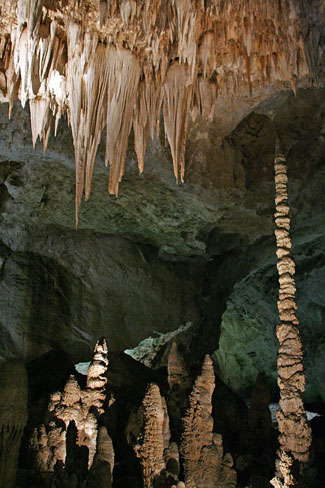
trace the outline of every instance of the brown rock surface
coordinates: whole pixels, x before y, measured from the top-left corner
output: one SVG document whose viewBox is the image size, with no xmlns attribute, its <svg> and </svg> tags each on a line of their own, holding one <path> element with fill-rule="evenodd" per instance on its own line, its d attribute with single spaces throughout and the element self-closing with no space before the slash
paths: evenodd
<svg viewBox="0 0 325 488">
<path fill-rule="evenodd" d="M 22 362 L 15 360 L 10 360 L 0 365 L 0 488 L 12 488 L 15 486 L 16 472 L 19 450 L 25 426 L 27 422 L 27 397 L 28 395 L 26 370 Z"/>
</svg>

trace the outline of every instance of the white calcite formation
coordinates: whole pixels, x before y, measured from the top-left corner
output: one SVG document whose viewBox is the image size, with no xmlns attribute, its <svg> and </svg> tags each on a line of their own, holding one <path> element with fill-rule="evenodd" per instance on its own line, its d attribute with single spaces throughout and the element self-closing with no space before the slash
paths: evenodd
<svg viewBox="0 0 325 488">
<path fill-rule="evenodd" d="M 23 363 L 17 360 L 9 360 L 0 365 L 0 488 L 11 488 L 15 486 L 16 472 L 19 450 L 25 426 L 27 422 L 27 401 L 28 393 L 26 369 Z"/>
<path fill-rule="evenodd" d="M 42 425 L 36 430 L 32 439 L 32 447 L 35 452 L 36 464 L 39 472 L 52 472 L 58 461 L 65 465 L 67 452 L 67 432 L 69 424 L 73 422 L 77 433 L 76 443 L 79 447 L 84 446 L 88 449 L 88 467 L 91 467 L 97 449 L 96 445 L 100 440 L 101 452 L 107 450 L 103 443 L 103 432 L 98 438 L 98 416 L 103 413 L 103 406 L 106 396 L 106 385 L 107 379 L 105 375 L 108 364 L 106 339 L 100 339 L 95 346 L 93 360 L 88 369 L 86 390 L 82 390 L 72 374 L 62 392 L 57 392 L 51 395 L 47 416 L 49 420 L 46 425 Z M 111 465 L 113 457 L 108 457 Z"/>
<path fill-rule="evenodd" d="M 275 202 L 276 206 L 275 219 L 276 227 L 275 232 L 277 248 L 276 252 L 278 259 L 277 266 L 280 284 L 278 306 L 280 323 L 277 327 L 277 335 L 279 342 L 279 348 L 277 361 L 278 373 L 278 383 L 280 390 L 280 400 L 277 415 L 280 448 L 278 466 L 278 476 L 270 482 L 277 488 L 282 487 L 296 486 L 291 467 L 294 460 L 300 461 L 302 468 L 308 461 L 311 442 L 311 430 L 307 422 L 307 418 L 302 399 L 302 395 L 305 389 L 305 378 L 303 362 L 303 351 L 299 328 L 299 322 L 296 316 L 297 305 L 295 299 L 296 288 L 295 283 L 295 264 L 291 254 L 290 221 L 288 199 L 288 181 L 286 161 L 277 142 L 274 167 L 275 171 Z"/>
<path fill-rule="evenodd" d="M 66 114 L 70 123 L 74 142 L 76 171 L 76 220 L 83 193 L 89 198 L 95 158 L 102 131 L 106 131 L 106 163 L 110 163 L 109 192 L 116 195 L 122 177 L 129 133 L 133 124 L 140 173 L 143 168 L 147 134 L 158 131 L 161 106 L 163 110 L 165 130 L 171 149 L 176 180 L 183 180 L 186 131 L 189 114 L 194 118 L 200 113 L 205 118 L 212 118 L 216 99 L 220 95 L 228 96 L 230 102 L 238 92 L 256 92 L 265 86 L 292 87 L 295 91 L 298 83 L 319 82 L 322 75 L 320 42 L 322 26 L 320 3 L 301 0 L 295 2 L 266 0 L 210 0 L 167 0 L 163 2 L 153 2 L 149 0 L 91 0 L 87 2 L 40 0 L 9 0 L 3 3 L 0 13 L 0 84 L 1 100 L 9 102 L 9 114 L 16 98 L 20 99 L 23 107 L 29 99 L 33 142 L 40 138 L 46 148 L 53 119 L 56 128 L 61 115 Z"/>
</svg>

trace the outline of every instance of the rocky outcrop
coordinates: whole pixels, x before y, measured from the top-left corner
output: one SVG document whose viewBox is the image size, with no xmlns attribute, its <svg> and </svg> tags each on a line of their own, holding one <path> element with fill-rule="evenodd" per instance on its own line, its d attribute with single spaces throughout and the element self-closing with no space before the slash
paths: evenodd
<svg viewBox="0 0 325 488">
<path fill-rule="evenodd" d="M 308 461 L 311 442 L 311 430 L 308 424 L 302 399 L 302 395 L 305 389 L 305 377 L 303 363 L 303 349 L 299 329 L 299 322 L 296 316 L 297 305 L 295 299 L 296 288 L 295 283 L 295 263 L 291 255 L 290 223 L 287 186 L 288 181 L 286 160 L 280 149 L 279 143 L 277 142 L 274 166 L 275 174 L 275 198 L 276 210 L 275 217 L 276 227 L 275 232 L 277 248 L 276 252 L 278 259 L 277 266 L 280 284 L 278 305 L 279 315 L 281 323 L 277 327 L 277 335 L 279 342 L 279 349 L 277 361 L 278 373 L 278 383 L 280 390 L 280 407 L 277 413 L 280 449 L 278 468 L 284 484 L 276 477 L 271 483 L 275 486 L 297 486 L 292 469 L 293 460 L 300 462 L 302 468 Z"/>
<path fill-rule="evenodd" d="M 12 488 L 15 486 L 16 472 L 19 450 L 25 426 L 27 422 L 27 400 L 28 394 L 26 370 L 22 362 L 15 360 L 10 360 L 0 365 L 0 488 Z"/>
<path fill-rule="evenodd" d="M 36 430 L 32 439 L 32 447 L 35 452 L 37 469 L 42 472 L 52 472 L 57 464 L 64 466 L 67 461 L 70 472 L 75 470 L 75 465 L 79 465 L 77 472 L 85 475 L 92 465 L 96 450 L 98 426 L 98 418 L 103 412 L 103 406 L 106 396 L 106 387 L 107 379 L 105 375 L 108 364 L 106 339 L 100 339 L 95 346 L 93 360 L 88 369 L 86 389 L 82 390 L 73 375 L 71 375 L 62 393 L 58 392 L 51 395 L 51 399 L 48 409 L 47 422 Z"/>
<path fill-rule="evenodd" d="M 236 474 L 232 467 L 231 458 L 230 453 L 223 457 L 222 436 L 213 433 L 212 400 L 212 396 L 215 385 L 215 377 L 211 358 L 207 355 L 204 360 L 201 373 L 195 381 L 194 387 L 189 399 L 189 407 L 183 420 L 184 428 L 180 449 L 184 462 L 184 467 L 185 483 L 187 488 L 215 488 L 218 484 L 218 480 L 223 480 L 223 486 L 236 486 Z M 222 468 L 223 461 L 225 463 Z"/>
</svg>

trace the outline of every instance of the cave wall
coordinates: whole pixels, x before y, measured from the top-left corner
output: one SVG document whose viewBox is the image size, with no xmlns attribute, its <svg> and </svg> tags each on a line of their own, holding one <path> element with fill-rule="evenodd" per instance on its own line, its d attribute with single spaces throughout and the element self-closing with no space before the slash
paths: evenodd
<svg viewBox="0 0 325 488">
<path fill-rule="evenodd" d="M 0 289 L 0 319 L 3 339 L 2 356 L 22 355 L 27 359 L 31 359 L 51 348 L 60 348 L 70 353 L 75 360 L 87 359 L 95 338 L 103 335 L 107 337 L 111 350 L 122 350 L 129 346 L 133 346 L 156 330 L 163 332 L 174 329 L 181 323 L 188 320 L 197 321 L 199 288 L 184 266 L 161 262 L 152 249 L 143 247 L 126 239 L 80 231 L 48 227 L 30 233 L 25 252 L 8 252 L 2 265 Z"/>
<path fill-rule="evenodd" d="M 193 343 L 193 361 L 201 362 L 203 354 L 217 351 L 222 377 L 236 390 L 246 395 L 255 381 L 255 376 L 265 364 L 275 390 L 275 371 L 276 279 L 273 228 L 274 188 L 272 163 L 276 127 L 287 154 L 294 250 L 297 267 L 299 317 L 307 351 L 307 394 L 311 400 L 323 394 L 321 368 L 324 360 L 323 303 L 320 283 L 323 275 L 324 203 L 324 89 L 298 90 L 296 97 L 292 92 L 269 93 L 263 100 L 244 100 L 243 94 L 238 98 L 235 113 L 228 112 L 220 99 L 215 122 L 205 122 L 199 118 L 190 124 L 186 155 L 187 165 L 184 184 L 176 185 L 172 170 L 170 149 L 165 145 L 163 128 L 159 137 L 148 141 L 144 174 L 138 175 L 134 146 L 130 137 L 125 174 L 118 199 L 107 194 L 102 143 L 98 152 L 91 199 L 80 206 L 79 231 L 75 231 L 74 208 L 74 158 L 71 136 L 65 123 L 60 124 L 56 139 L 50 138 L 46 155 L 39 143 L 32 149 L 28 112 L 17 105 L 13 108 L 12 120 L 7 120 L 6 105 L 1 105 L 0 176 L 1 302 L 0 315 L 3 358 L 19 355 L 32 359 L 52 348 L 63 348 L 77 361 L 88 359 L 93 342 L 100 335 L 105 334 L 112 349 L 131 348 L 154 331 L 167 332 L 190 320 L 197 325 L 196 339 Z"/>
</svg>

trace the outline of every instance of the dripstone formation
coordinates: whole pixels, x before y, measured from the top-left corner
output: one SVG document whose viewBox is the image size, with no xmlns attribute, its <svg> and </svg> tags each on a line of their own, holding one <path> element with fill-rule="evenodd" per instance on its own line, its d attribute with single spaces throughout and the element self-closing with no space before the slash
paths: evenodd
<svg viewBox="0 0 325 488">
<path fill-rule="evenodd" d="M 296 316 L 297 306 L 295 300 L 295 263 L 291 255 L 290 221 L 288 199 L 288 181 L 286 160 L 277 142 L 274 164 L 275 178 L 275 200 L 276 208 L 275 219 L 276 227 L 275 232 L 277 248 L 276 252 L 278 259 L 277 266 L 280 284 L 278 305 L 279 315 L 281 323 L 277 327 L 277 335 L 279 342 L 279 349 L 277 361 L 278 371 L 278 383 L 280 390 L 280 407 L 277 413 L 279 429 L 280 457 L 278 466 L 283 482 L 277 477 L 270 482 L 277 488 L 283 487 L 296 486 L 295 476 L 292 468 L 295 460 L 301 464 L 300 472 L 308 461 L 311 442 L 311 431 L 307 421 L 306 414 L 302 399 L 302 395 L 305 389 L 305 378 L 303 364 L 303 352 L 301 339 L 299 331 L 299 322 Z"/>
<path fill-rule="evenodd" d="M 71 127 L 75 152 L 76 176 L 76 220 L 84 189 L 85 199 L 89 198 L 95 159 L 102 132 L 106 128 L 106 147 L 105 162 L 110 164 L 109 192 L 117 196 L 119 183 L 123 175 L 129 133 L 133 124 L 140 173 L 143 168 L 147 134 L 158 132 L 160 112 L 163 107 L 165 133 L 171 148 L 175 178 L 184 181 L 186 136 L 189 116 L 195 119 L 197 113 L 208 119 L 212 117 L 217 96 L 226 95 L 231 103 L 234 95 L 243 91 L 251 95 L 264 86 L 292 87 L 295 91 L 299 83 L 319 82 L 322 78 L 321 33 L 320 7 L 315 0 L 311 5 L 303 0 L 294 2 L 253 0 L 236 2 L 217 0 L 171 0 L 160 2 L 126 0 L 75 2 L 71 0 L 54 2 L 50 0 L 12 0 L 3 4 L 0 16 L 1 24 L 0 52 L 1 64 L 0 86 L 3 100 L 9 102 L 9 114 L 15 99 L 19 98 L 23 106 L 29 99 L 33 144 L 40 137 L 46 150 L 53 118 L 55 122 L 55 131 L 62 115 L 67 114 Z"/>
<path fill-rule="evenodd" d="M 105 452 L 110 439 L 106 439 L 106 448 L 105 444 L 105 431 L 98 432 L 98 418 L 104 412 L 103 407 L 106 396 L 106 379 L 105 375 L 108 365 L 106 340 L 102 339 L 97 342 L 94 352 L 93 360 L 88 369 L 86 390 L 81 389 L 75 377 L 71 375 L 62 393 L 58 392 L 51 395 L 51 400 L 48 407 L 47 422 L 36 430 L 32 439 L 32 447 L 34 451 L 37 469 L 41 472 L 53 472 L 60 467 L 66 467 L 66 471 L 82 479 L 93 464 L 94 457 L 98 450 L 96 464 L 103 460 L 107 462 L 107 455 L 111 463 L 115 455 L 111 458 Z M 113 467 L 110 465 L 108 470 L 112 471 Z"/>
<path fill-rule="evenodd" d="M 229 453 L 223 458 L 222 436 L 213 433 L 213 419 L 211 415 L 212 409 L 212 396 L 215 384 L 215 377 L 211 358 L 207 355 L 204 360 L 201 375 L 196 379 L 193 390 L 189 399 L 189 407 L 183 420 L 184 428 L 180 450 L 184 459 L 185 485 L 189 488 L 213 488 L 217 486 L 228 487 L 236 487 L 236 473 L 233 468 L 233 460 Z"/>
</svg>

